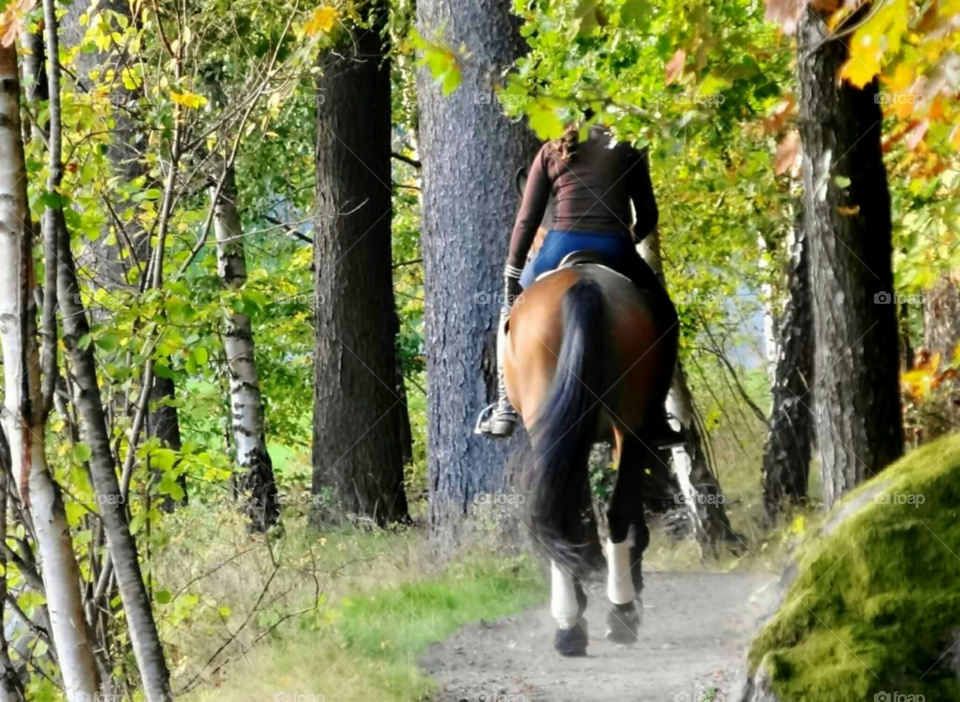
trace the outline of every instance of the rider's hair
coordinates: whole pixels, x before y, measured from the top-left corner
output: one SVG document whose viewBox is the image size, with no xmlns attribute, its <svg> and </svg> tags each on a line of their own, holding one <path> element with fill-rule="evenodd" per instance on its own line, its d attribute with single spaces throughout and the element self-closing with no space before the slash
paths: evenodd
<svg viewBox="0 0 960 702">
<path fill-rule="evenodd" d="M 563 162 L 569 162 L 576 150 L 576 148 L 579 144 L 579 126 L 575 123 L 568 126 L 561 137 L 552 142 L 553 148 Z"/>
</svg>

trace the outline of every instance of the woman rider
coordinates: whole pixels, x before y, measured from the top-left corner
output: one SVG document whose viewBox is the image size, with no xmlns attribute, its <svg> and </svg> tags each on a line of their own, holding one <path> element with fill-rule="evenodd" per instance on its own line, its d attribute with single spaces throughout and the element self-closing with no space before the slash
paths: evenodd
<svg viewBox="0 0 960 702">
<path fill-rule="evenodd" d="M 505 272 L 505 302 L 500 328 L 501 340 L 510 302 L 538 277 L 556 268 L 569 253 L 586 250 L 599 253 L 609 265 L 652 294 L 654 315 L 664 342 L 677 343 L 678 321 L 675 309 L 655 275 L 636 250 L 636 244 L 657 228 L 658 216 L 646 155 L 624 143 L 616 143 L 607 128 L 596 126 L 589 130 L 588 140 L 579 143 L 579 128 L 570 127 L 560 140 L 544 144 L 532 165 L 512 234 Z M 497 438 L 511 436 L 519 417 L 507 398 L 501 363 L 499 363 L 499 400 L 481 413 L 477 427 L 477 432 Z M 553 225 L 535 258 L 522 269 L 551 196 L 553 200 Z M 649 436 L 661 447 L 682 442 L 682 437 L 670 428 L 663 414 L 650 429 Z M 636 223 L 631 232 L 631 202 L 636 212 Z"/>
</svg>

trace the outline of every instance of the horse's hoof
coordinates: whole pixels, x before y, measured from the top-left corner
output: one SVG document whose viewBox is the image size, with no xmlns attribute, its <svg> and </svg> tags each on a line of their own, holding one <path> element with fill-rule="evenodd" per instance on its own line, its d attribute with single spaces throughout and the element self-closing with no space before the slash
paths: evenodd
<svg viewBox="0 0 960 702">
<path fill-rule="evenodd" d="M 574 657 L 585 656 L 588 642 L 588 636 L 587 632 L 586 621 L 581 619 L 572 629 L 562 629 L 558 628 L 555 633 L 554 649 L 561 655 L 567 657 Z"/>
<path fill-rule="evenodd" d="M 605 637 L 610 642 L 625 645 L 635 644 L 639 639 L 638 632 L 641 621 L 641 613 L 632 602 L 625 605 L 610 604 L 606 616 L 607 631 Z"/>
</svg>

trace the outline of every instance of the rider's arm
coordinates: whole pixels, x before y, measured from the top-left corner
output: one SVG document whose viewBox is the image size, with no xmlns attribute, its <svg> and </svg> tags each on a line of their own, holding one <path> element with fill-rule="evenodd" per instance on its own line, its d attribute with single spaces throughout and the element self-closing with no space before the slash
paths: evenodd
<svg viewBox="0 0 960 702">
<path fill-rule="evenodd" d="M 635 237 L 638 242 L 656 229 L 659 215 L 649 171 L 649 164 L 647 150 L 640 152 L 634 152 L 635 158 L 639 158 L 641 162 L 632 164 L 629 172 L 630 188 L 630 193 L 636 212 Z"/>
<path fill-rule="evenodd" d="M 520 209 L 517 216 L 511 239 L 507 264 L 522 269 L 544 215 L 551 188 L 545 165 L 545 145 L 532 164 L 525 188 Z"/>
</svg>

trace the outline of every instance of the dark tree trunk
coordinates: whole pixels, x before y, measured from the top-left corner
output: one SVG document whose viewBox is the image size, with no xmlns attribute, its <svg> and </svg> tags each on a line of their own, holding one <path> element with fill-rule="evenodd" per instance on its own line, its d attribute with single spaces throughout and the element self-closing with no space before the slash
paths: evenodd
<svg viewBox="0 0 960 702">
<path fill-rule="evenodd" d="M 391 165 L 391 90 L 387 40 L 384 34 L 386 3 L 373 1 L 364 12 L 371 29 L 356 28 L 357 42 L 322 54 L 318 86 L 325 98 L 318 106 L 316 162 L 318 215 L 315 240 L 315 319 L 316 325 L 314 410 L 313 489 L 318 496 L 326 488 L 332 488 L 340 510 L 373 518 L 380 524 L 408 519 L 408 511 L 403 482 L 403 450 L 401 442 L 401 412 L 406 410 L 396 382 L 396 326 L 392 280 L 391 241 L 392 208 Z"/>
<path fill-rule="evenodd" d="M 853 487 L 902 455 L 904 444 L 898 382 L 898 345 L 896 305 L 892 304 L 893 283 L 890 200 L 881 149 L 881 108 L 875 100 L 877 81 L 857 90 L 837 77 L 849 54 L 844 42 L 825 40 L 826 18 L 811 6 L 799 30 L 801 48 L 799 66 L 801 135 L 804 149 L 804 221 L 810 256 L 814 330 L 818 446 L 821 454 L 825 504 L 829 507 Z"/>
<path fill-rule="evenodd" d="M 179 426 L 178 408 L 168 403 L 174 399 L 175 393 L 175 387 L 172 379 L 154 375 L 150 394 L 146 428 L 148 436 L 156 438 L 160 441 L 162 446 L 178 452 L 182 449 L 182 441 Z M 186 485 L 186 476 L 182 473 L 178 478 L 178 482 L 185 495 L 179 502 L 168 495 L 164 496 L 161 505 L 161 509 L 166 512 L 172 512 L 178 504 L 187 504 Z M 154 480 L 158 481 L 162 479 L 162 474 L 155 474 Z"/>
<path fill-rule="evenodd" d="M 960 338 L 960 287 L 952 276 L 948 274 L 941 279 L 924 298 L 924 343 L 930 354 L 940 354 L 939 369 L 945 369 L 954 358 L 954 351 Z M 960 424 L 960 392 L 953 390 L 942 409 L 942 415 L 925 427 L 927 440 L 957 429 Z M 954 383 L 948 386 L 955 388 Z"/>
<path fill-rule="evenodd" d="M 437 526 L 449 515 L 466 513 L 472 499 L 479 493 L 504 489 L 506 460 L 514 442 L 498 442 L 472 434 L 478 412 L 496 396 L 496 331 L 500 311 L 497 303 L 479 304 L 480 292 L 488 299 L 500 291 L 509 235 L 518 206 L 515 175 L 520 167 L 529 167 L 540 144 L 524 124 L 505 119 L 495 101 L 476 99 L 490 88 L 487 77 L 510 65 L 527 50 L 507 0 L 421 0 L 417 8 L 420 33 L 427 38 L 444 29 L 443 41 L 450 47 L 467 46 L 472 55 L 471 64 L 482 69 L 465 66 L 461 88 L 445 98 L 424 68 L 418 77 L 423 188 L 422 245 L 425 273 L 426 329 L 428 384 L 428 467 L 432 522 Z"/>
<path fill-rule="evenodd" d="M 813 359 L 814 347 L 809 264 L 809 251 L 801 215 L 797 220 L 789 253 L 787 275 L 788 300 L 776 325 L 779 355 L 776 362 L 769 430 L 763 456 L 763 499 L 766 512 L 771 519 L 780 514 L 785 503 L 798 504 L 807 498 L 808 478 L 812 447 L 812 413 L 813 399 L 809 394 L 813 387 Z"/>
</svg>

